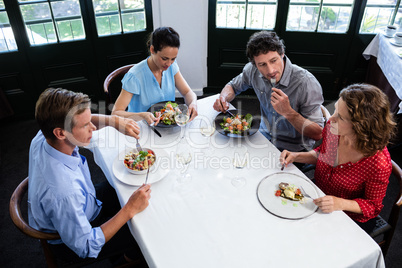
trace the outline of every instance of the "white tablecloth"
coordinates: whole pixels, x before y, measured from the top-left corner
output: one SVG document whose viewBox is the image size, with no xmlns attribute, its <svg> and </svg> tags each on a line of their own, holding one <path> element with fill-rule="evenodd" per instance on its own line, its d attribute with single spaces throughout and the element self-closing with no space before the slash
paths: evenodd
<svg viewBox="0 0 402 268">
<path fill-rule="evenodd" d="M 376 35 L 374 39 L 372 40 L 363 53 L 363 56 L 368 60 L 372 56 L 377 57 L 377 63 L 381 69 L 390 84 L 395 91 L 398 97 L 402 100 L 402 58 L 397 55 L 402 52 L 402 48 L 391 44 L 394 38 L 389 38 L 380 33 Z M 402 101 L 399 105 L 400 109 L 398 113 L 402 113 Z"/>
<path fill-rule="evenodd" d="M 187 126 L 186 134 L 194 149 L 193 159 L 186 171 L 192 176 L 192 180 L 181 184 L 177 182 L 178 170 L 174 155 L 180 131 L 178 127 L 160 130 L 162 138 L 158 137 L 147 127 L 142 125 L 140 142 L 142 146 L 166 150 L 173 158 L 168 168 L 172 168 L 166 177 L 153 184 L 149 207 L 129 221 L 129 226 L 144 255 L 149 267 L 183 268 L 264 267 L 385 267 L 382 253 L 378 245 L 347 216 L 342 212 L 324 214 L 319 211 L 311 216 L 300 220 L 287 220 L 272 215 L 260 205 L 256 193 L 259 182 L 267 175 L 280 171 L 279 160 L 279 151 L 259 132 L 247 139 L 241 140 L 229 139 L 216 132 L 210 140 L 200 135 L 197 120 Z M 118 154 L 128 146 L 135 147 L 135 140 L 108 127 L 94 132 L 92 144 L 95 160 L 104 172 L 111 185 L 115 188 L 122 205 L 126 203 L 129 197 L 137 188 L 120 182 L 114 175 L 112 170 L 113 162 Z M 232 168 L 231 157 L 233 148 L 240 143 L 247 146 L 250 156 L 247 168 L 239 171 Z M 212 96 L 198 101 L 199 115 L 212 119 L 218 114 L 211 107 L 217 96 Z M 246 185 L 240 188 L 233 187 L 230 180 L 238 172 L 247 179 Z M 304 176 L 293 164 L 286 171 Z M 212 152 L 206 150 L 215 146 Z M 149 173 L 151 183 L 153 173 Z"/>
</svg>

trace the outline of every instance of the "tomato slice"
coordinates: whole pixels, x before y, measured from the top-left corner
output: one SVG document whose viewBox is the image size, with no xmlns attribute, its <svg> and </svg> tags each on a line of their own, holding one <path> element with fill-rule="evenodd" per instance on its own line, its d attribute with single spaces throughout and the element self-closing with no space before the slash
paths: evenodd
<svg viewBox="0 0 402 268">
<path fill-rule="evenodd" d="M 277 190 L 275 194 L 275 196 L 280 196 L 281 194 L 281 190 Z"/>
</svg>

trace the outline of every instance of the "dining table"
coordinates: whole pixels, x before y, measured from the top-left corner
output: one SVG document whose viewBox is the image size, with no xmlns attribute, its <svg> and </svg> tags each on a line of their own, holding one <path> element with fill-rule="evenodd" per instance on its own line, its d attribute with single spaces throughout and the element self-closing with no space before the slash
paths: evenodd
<svg viewBox="0 0 402 268">
<path fill-rule="evenodd" d="M 323 192 L 293 164 L 288 165 L 282 172 L 279 159 L 280 151 L 257 130 L 254 134 L 240 137 L 231 137 L 220 132 L 218 124 L 212 136 L 203 136 L 200 131 L 201 120 L 212 124 L 219 113 L 213 109 L 213 104 L 220 95 L 214 95 L 197 100 L 198 116 L 183 127 L 175 126 L 157 127 L 162 137 L 157 136 L 147 124 L 139 122 L 141 129 L 139 142 L 142 147 L 155 151 L 156 160 L 148 175 L 148 182 L 151 186 L 151 197 L 147 208 L 127 222 L 131 232 L 138 244 L 149 267 L 168 268 L 185 268 L 226 267 L 230 268 L 289 267 L 385 267 L 384 258 L 380 248 L 375 241 L 342 211 L 337 211 L 328 214 L 322 212 L 314 206 L 311 200 L 299 203 L 276 196 L 271 184 L 279 178 L 284 180 L 296 178 L 309 186 L 309 194 L 313 193 L 317 196 L 324 196 Z M 119 132 L 110 126 L 94 131 L 91 143 L 88 147 L 93 153 L 95 162 L 100 166 L 108 181 L 115 189 L 122 207 L 127 202 L 132 193 L 145 182 L 145 174 L 137 175 L 127 172 L 123 164 L 124 153 L 136 147 L 136 140 Z M 191 161 L 187 166 L 176 160 L 176 151 L 179 144 L 186 144 L 191 152 Z M 239 148 L 244 149 L 239 158 L 246 159 L 244 168 L 236 168 L 233 163 Z M 307 206 L 311 211 L 298 217 L 280 213 L 285 212 L 297 213 Z M 185 181 L 180 179 L 183 175 L 187 176 Z"/>
</svg>

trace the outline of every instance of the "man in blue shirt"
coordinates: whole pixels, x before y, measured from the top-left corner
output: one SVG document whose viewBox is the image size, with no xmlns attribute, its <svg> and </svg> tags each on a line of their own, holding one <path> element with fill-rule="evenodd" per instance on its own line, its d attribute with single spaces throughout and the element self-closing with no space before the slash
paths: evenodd
<svg viewBox="0 0 402 268">
<path fill-rule="evenodd" d="M 262 120 L 260 126 L 260 131 L 280 150 L 286 149 L 293 151 L 307 151 L 311 149 L 315 142 L 320 139 L 324 121 L 320 106 L 323 102 L 322 88 L 316 78 L 306 70 L 292 63 L 289 58 L 285 56 L 285 47 L 275 32 L 260 31 L 252 35 L 247 44 L 247 55 L 250 62 L 244 66 L 243 72 L 230 81 L 222 90 L 220 96 L 214 104 L 214 109 L 218 111 L 226 111 L 229 107 L 228 102 L 233 100 L 235 96 L 248 89 L 253 88 L 260 102 Z"/>
<path fill-rule="evenodd" d="M 47 89 L 40 96 L 36 104 L 35 117 L 41 129 L 31 143 L 29 159 L 29 179 L 28 204 L 29 224 L 36 229 L 47 232 L 56 232 L 60 234 L 61 240 L 48 242 L 55 244 L 52 248 L 61 259 L 71 257 L 71 251 L 81 258 L 96 258 L 103 252 L 104 244 L 113 238 L 117 232 L 129 232 L 123 239 L 133 239 L 127 244 L 135 248 L 137 246 L 126 226 L 126 222 L 147 207 L 151 191 L 149 185 L 144 185 L 134 192 L 126 204 L 120 210 L 118 201 L 111 201 L 117 206 L 115 215 L 109 215 L 104 207 L 110 206 L 107 201 L 97 199 L 97 193 L 91 179 L 87 162 L 85 158 L 79 154 L 77 146 L 84 146 L 89 144 L 92 137 L 92 133 L 97 127 L 112 126 L 124 133 L 137 138 L 140 130 L 138 124 L 132 120 L 115 116 L 92 115 L 90 109 L 90 100 L 87 95 L 62 89 Z M 115 192 L 103 190 L 109 193 L 104 194 L 105 198 L 112 196 L 117 200 Z M 128 246 L 121 239 L 116 245 Z"/>
</svg>

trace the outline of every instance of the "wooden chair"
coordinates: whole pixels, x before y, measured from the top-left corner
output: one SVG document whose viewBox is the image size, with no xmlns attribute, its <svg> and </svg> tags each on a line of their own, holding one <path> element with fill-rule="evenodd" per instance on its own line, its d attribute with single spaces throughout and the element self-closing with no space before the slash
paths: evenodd
<svg viewBox="0 0 402 268">
<path fill-rule="evenodd" d="M 385 203 L 383 211 L 392 203 L 392 207 L 386 221 L 382 216 L 379 215 L 366 223 L 359 223 L 360 227 L 366 231 L 380 246 L 384 256 L 386 256 L 392 240 L 392 238 L 396 228 L 402 204 L 402 169 L 391 159 L 392 165 L 392 173 L 390 178 L 390 182 L 388 186 L 388 190 L 392 187 L 391 184 L 391 179 L 394 175 L 398 187 L 396 197 L 389 197 L 390 200 L 387 203 L 388 196 L 385 197 L 383 203 Z M 303 172 L 305 173 L 314 169 L 316 167 L 312 164 L 309 169 Z M 387 191 L 387 195 L 390 192 L 390 191 Z"/>
<path fill-rule="evenodd" d="M 381 248 L 384 256 L 386 256 L 392 240 L 393 235 L 396 229 L 402 203 L 402 170 L 399 165 L 392 161 L 392 175 L 395 176 L 398 186 L 398 193 L 396 197 L 392 203 L 392 208 L 388 218 L 388 220 L 383 219 L 380 215 L 375 218 L 375 223 L 376 223 L 374 228 L 368 232 L 370 236 L 374 239 L 379 237 L 383 234 L 383 238 L 377 242 Z M 388 204 L 384 204 L 385 206 Z"/>
<path fill-rule="evenodd" d="M 43 249 L 46 261 L 49 267 L 57 267 L 56 259 L 49 246 L 47 240 L 55 240 L 60 239 L 59 233 L 47 233 L 39 231 L 33 228 L 27 224 L 22 215 L 20 207 L 21 207 L 21 202 L 28 189 L 28 178 L 25 178 L 17 187 L 13 193 L 10 200 L 9 210 L 11 218 L 13 222 L 20 231 L 26 235 L 36 239 L 39 239 Z"/>
<path fill-rule="evenodd" d="M 115 70 L 108 75 L 105 79 L 103 84 L 103 88 L 106 95 L 106 104 L 110 114 L 111 110 L 112 112 L 112 108 L 111 106 L 115 101 L 119 95 L 122 88 L 121 81 L 121 80 L 128 71 L 130 68 L 134 66 L 134 64 L 128 64 L 130 65 L 123 66 Z"/>
<path fill-rule="evenodd" d="M 56 258 L 56 257 L 51 250 L 49 245 L 47 241 L 60 239 L 59 233 L 47 233 L 39 231 L 33 228 L 27 223 L 22 215 L 21 210 L 21 202 L 28 190 L 28 176 L 19 184 L 13 193 L 10 200 L 9 209 L 10 215 L 12 220 L 15 225 L 21 232 L 30 237 L 37 239 L 39 239 L 42 246 L 47 264 L 49 268 L 59 267 Z M 94 259 L 83 259 L 82 262 L 61 264 L 64 267 L 79 267 L 87 265 L 101 261 L 105 259 L 111 258 L 122 255 L 122 252 L 116 252 L 102 258 Z M 140 260 L 135 260 L 128 263 L 124 263 L 117 267 L 121 268 L 132 267 L 145 267 L 143 262 Z"/>
</svg>

